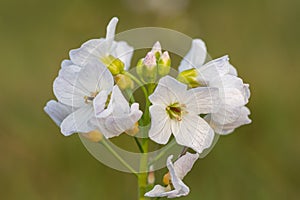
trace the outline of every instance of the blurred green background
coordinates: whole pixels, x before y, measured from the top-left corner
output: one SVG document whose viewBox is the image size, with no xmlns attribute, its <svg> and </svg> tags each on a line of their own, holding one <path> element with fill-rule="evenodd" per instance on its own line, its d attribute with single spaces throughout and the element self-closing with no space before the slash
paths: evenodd
<svg viewBox="0 0 300 200">
<path fill-rule="evenodd" d="M 68 50 L 79 47 L 85 40 L 104 36 L 106 25 L 114 15 L 120 18 L 117 32 L 137 27 L 156 26 L 177 30 L 194 38 L 199 37 L 206 41 L 210 55 L 214 58 L 227 54 L 231 56 L 231 61 L 238 69 L 240 75 L 246 82 L 250 83 L 252 94 L 249 106 L 252 112 L 251 117 L 254 123 L 236 130 L 234 134 L 220 138 L 214 150 L 205 158 L 199 161 L 184 181 L 192 188 L 190 195 L 181 199 L 223 200 L 242 199 L 260 199 L 265 200 L 300 199 L 300 136 L 299 132 L 300 94 L 299 68 L 300 42 L 300 1 L 296 0 L 218 0 L 162 1 L 116 0 L 112 1 L 80 0 L 51 1 L 33 0 L 0 0 L 0 55 L 1 73 L 0 84 L 1 88 L 0 111 L 0 199 L 20 199 L 39 200 L 68 199 L 72 200 L 91 199 L 108 199 L 119 200 L 137 199 L 136 180 L 134 176 L 111 169 L 100 163 L 89 154 L 77 136 L 65 137 L 61 135 L 58 128 L 43 111 L 45 103 L 54 97 L 52 90 L 52 83 L 58 72 L 62 59 L 68 58 Z"/>
</svg>

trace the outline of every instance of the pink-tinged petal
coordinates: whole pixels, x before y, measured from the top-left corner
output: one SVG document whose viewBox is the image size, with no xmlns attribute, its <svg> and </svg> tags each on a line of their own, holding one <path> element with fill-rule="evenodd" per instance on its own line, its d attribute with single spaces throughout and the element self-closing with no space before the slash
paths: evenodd
<svg viewBox="0 0 300 200">
<path fill-rule="evenodd" d="M 178 144 L 189 147 L 196 151 L 197 153 L 201 153 L 203 150 L 210 147 L 212 143 L 214 136 L 214 132 L 207 122 L 197 115 L 194 115 L 188 114 L 183 116 L 182 121 L 177 121 L 173 120 L 171 121 L 172 131 Z"/>
<path fill-rule="evenodd" d="M 61 131 L 63 135 L 68 136 L 74 133 L 85 133 L 94 130 L 94 128 L 90 126 L 89 126 L 88 122 L 94 115 L 93 109 L 91 105 L 87 105 L 80 108 L 66 117 L 63 121 L 61 125 Z"/>
<path fill-rule="evenodd" d="M 166 144 L 168 141 L 171 135 L 171 126 L 169 117 L 166 112 L 165 108 L 162 107 L 158 105 L 152 105 L 151 107 L 150 105 L 151 123 L 151 127 L 149 131 L 149 137 L 154 141 L 160 144 Z"/>
<path fill-rule="evenodd" d="M 179 72 L 193 68 L 199 67 L 202 66 L 205 60 L 207 55 L 207 51 L 205 43 L 200 39 L 195 39 L 192 41 L 192 45 L 191 48 L 181 62 L 179 68 Z"/>
<path fill-rule="evenodd" d="M 197 160 L 199 158 L 199 154 L 192 154 L 188 152 L 187 153 L 178 159 L 174 164 L 174 169 L 178 178 L 182 180 L 192 168 L 194 164 Z"/>
<path fill-rule="evenodd" d="M 187 107 L 187 111 L 190 113 L 199 114 L 203 114 L 215 112 L 219 109 L 220 103 L 219 90 L 218 88 L 206 87 L 197 87 L 199 88 L 189 89 L 186 95 L 185 103 Z"/>
<path fill-rule="evenodd" d="M 68 106 L 54 100 L 49 100 L 44 108 L 44 110 L 57 125 L 60 126 L 62 122 L 72 111 L 72 107 Z"/>
<path fill-rule="evenodd" d="M 187 86 L 184 84 L 169 76 L 164 76 L 166 77 L 161 78 L 153 94 L 149 96 L 149 100 L 155 105 L 156 104 L 168 106 L 173 103 L 180 102 L 182 102 L 184 98 L 187 91 Z"/>
</svg>

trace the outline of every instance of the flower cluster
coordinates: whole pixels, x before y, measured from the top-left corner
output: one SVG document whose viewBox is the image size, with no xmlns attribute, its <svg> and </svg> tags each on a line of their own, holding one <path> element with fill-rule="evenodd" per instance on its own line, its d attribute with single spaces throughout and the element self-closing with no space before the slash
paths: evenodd
<svg viewBox="0 0 300 200">
<path fill-rule="evenodd" d="M 114 18 L 108 23 L 106 38 L 93 39 L 86 42 L 79 48 L 70 51 L 70 59 L 62 62 L 60 71 L 52 86 L 57 100 L 50 100 L 45 107 L 45 111 L 60 128 L 63 135 L 68 136 L 74 133 L 79 133 L 95 142 L 118 136 L 123 133 L 133 136 L 139 131 L 138 126 L 147 121 L 151 121 L 151 126 L 148 135 L 151 140 L 159 144 L 167 144 L 173 135 L 178 144 L 193 151 L 194 153 L 187 152 L 181 155 L 173 165 L 172 160 L 173 156 L 169 156 L 166 164 L 169 171 L 163 179 L 165 186 L 157 185 L 144 195 L 150 197 L 166 197 L 170 198 L 184 196 L 189 193 L 189 189 L 182 181 L 185 175 L 189 172 L 203 150 L 210 147 L 216 134 L 224 135 L 233 132 L 237 127 L 252 122 L 248 117 L 250 112 L 246 105 L 250 96 L 249 85 L 243 83 L 242 79 L 238 77 L 236 69 L 229 62 L 229 57 L 225 56 L 205 63 L 207 52 L 205 44 L 201 39 L 194 39 L 190 50 L 180 63 L 177 78 L 169 75 L 171 67 L 171 59 L 167 51 L 163 52 L 160 43 L 156 42 L 153 47 L 144 58 L 140 59 L 136 65 L 136 76 L 129 72 L 134 49 L 124 41 L 114 41 L 115 31 L 118 19 Z M 146 105 L 143 113 L 139 108 L 139 103 L 133 99 L 133 90 L 135 83 L 144 90 Z M 144 154 L 148 149 L 142 149 Z"/>
</svg>

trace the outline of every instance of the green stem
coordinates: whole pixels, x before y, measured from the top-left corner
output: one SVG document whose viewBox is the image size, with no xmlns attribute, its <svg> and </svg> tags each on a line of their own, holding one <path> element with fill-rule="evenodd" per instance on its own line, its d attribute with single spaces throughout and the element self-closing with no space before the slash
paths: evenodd
<svg viewBox="0 0 300 200">
<path fill-rule="evenodd" d="M 140 142 L 137 137 L 134 137 L 134 139 L 141 153 L 144 153 L 144 151 L 142 146 Z"/>
<path fill-rule="evenodd" d="M 123 159 L 113 148 L 109 145 L 105 139 L 101 140 L 101 142 L 107 150 L 109 150 L 115 157 L 116 158 L 124 165 L 127 169 L 138 177 L 138 173 L 124 160 Z"/>
</svg>

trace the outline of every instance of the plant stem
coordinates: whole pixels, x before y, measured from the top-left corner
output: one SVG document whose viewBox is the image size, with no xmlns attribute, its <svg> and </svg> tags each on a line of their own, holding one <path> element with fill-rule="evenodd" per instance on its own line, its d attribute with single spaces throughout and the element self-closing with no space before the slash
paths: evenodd
<svg viewBox="0 0 300 200">
<path fill-rule="evenodd" d="M 138 173 L 124 160 L 123 159 L 113 148 L 109 145 L 105 139 L 101 140 L 101 142 L 107 150 L 109 150 L 115 157 L 116 158 L 124 165 L 127 169 L 138 177 Z"/>
</svg>

